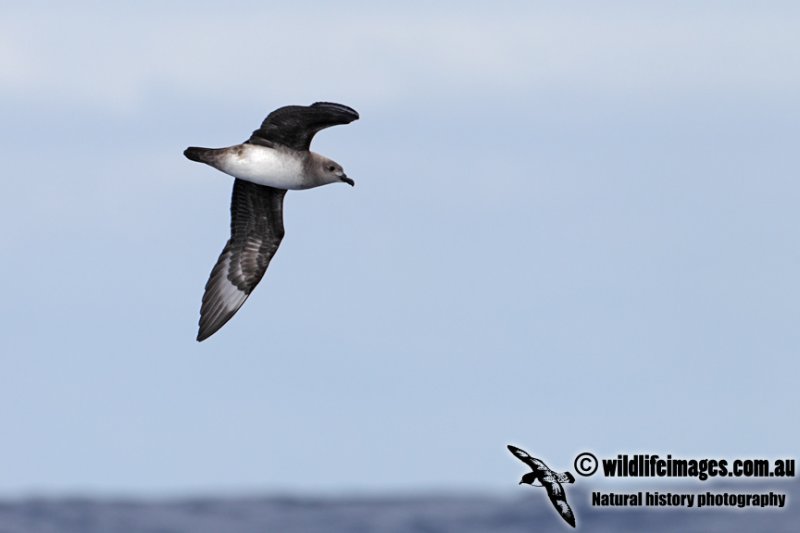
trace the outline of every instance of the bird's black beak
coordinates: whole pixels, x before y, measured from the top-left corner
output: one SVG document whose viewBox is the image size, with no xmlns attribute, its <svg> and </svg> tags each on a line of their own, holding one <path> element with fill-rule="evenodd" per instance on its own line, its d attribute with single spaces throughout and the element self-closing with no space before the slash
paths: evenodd
<svg viewBox="0 0 800 533">
<path fill-rule="evenodd" d="M 354 186 L 354 180 L 351 179 L 346 176 L 347 175 L 342 175 L 340 179 L 342 181 L 349 184 L 349 185 Z"/>
<path fill-rule="evenodd" d="M 517 484 L 523 484 L 523 481 L 521 481 Z"/>
</svg>

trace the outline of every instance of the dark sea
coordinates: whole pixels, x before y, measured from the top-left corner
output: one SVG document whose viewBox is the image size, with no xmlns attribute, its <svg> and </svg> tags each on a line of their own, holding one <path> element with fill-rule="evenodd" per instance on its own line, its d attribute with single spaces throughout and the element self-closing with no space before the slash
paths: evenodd
<svg viewBox="0 0 800 533">
<path fill-rule="evenodd" d="M 524 533 L 572 530 L 555 511 L 543 491 L 537 487 L 524 487 L 513 497 L 465 496 L 447 496 L 327 498 L 280 497 L 215 498 L 193 498 L 161 500 L 54 498 L 32 498 L 0 501 L 0 533 L 343 533 Z M 649 508 L 600 508 L 591 506 L 591 493 L 574 488 L 567 494 L 576 517 L 578 530 L 598 532 L 748 532 L 797 533 L 800 529 L 800 490 L 788 490 L 783 486 L 764 489 L 787 494 L 786 508 Z M 739 486 L 738 491 L 754 492 L 753 488 Z M 696 487 L 686 492 L 699 492 Z"/>
</svg>

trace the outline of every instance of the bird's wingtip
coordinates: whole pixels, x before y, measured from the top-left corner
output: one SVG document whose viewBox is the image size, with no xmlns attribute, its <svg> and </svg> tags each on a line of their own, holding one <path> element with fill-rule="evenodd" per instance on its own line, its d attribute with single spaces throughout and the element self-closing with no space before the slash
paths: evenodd
<svg viewBox="0 0 800 533">
<path fill-rule="evenodd" d="M 210 327 L 206 324 L 201 324 L 198 329 L 196 340 L 197 342 L 201 342 L 205 340 L 214 334 L 219 328 Z"/>
<path fill-rule="evenodd" d="M 349 115 L 351 122 L 359 119 L 360 117 L 359 113 L 351 107 L 346 105 L 332 102 L 323 101 L 319 101 L 312 104 L 311 107 L 326 107 L 332 109 L 334 109 L 347 115 Z"/>
</svg>

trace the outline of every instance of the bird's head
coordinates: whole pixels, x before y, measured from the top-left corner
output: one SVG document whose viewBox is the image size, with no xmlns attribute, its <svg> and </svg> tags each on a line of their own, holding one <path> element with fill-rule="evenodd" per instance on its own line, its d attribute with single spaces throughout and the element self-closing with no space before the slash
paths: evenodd
<svg viewBox="0 0 800 533">
<path fill-rule="evenodd" d="M 331 183 L 342 182 L 347 183 L 352 186 L 354 186 L 354 181 L 347 177 L 341 165 L 330 159 L 323 157 L 319 157 L 317 161 L 317 174 L 322 177 L 325 183 Z"/>
<path fill-rule="evenodd" d="M 537 480 L 536 474 L 534 472 L 530 472 L 523 475 L 519 483 L 520 484 L 526 484 L 533 485 Z"/>
</svg>

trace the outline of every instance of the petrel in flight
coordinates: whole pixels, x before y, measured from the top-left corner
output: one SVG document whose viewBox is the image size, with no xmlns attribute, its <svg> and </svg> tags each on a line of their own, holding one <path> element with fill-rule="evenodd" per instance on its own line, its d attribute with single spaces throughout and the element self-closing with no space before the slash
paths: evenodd
<svg viewBox="0 0 800 533">
<path fill-rule="evenodd" d="M 338 182 L 354 185 L 354 181 L 345 174 L 341 164 L 309 150 L 312 137 L 322 129 L 355 121 L 360 117 L 355 110 L 345 105 L 318 101 L 310 106 L 285 106 L 271 112 L 245 143 L 219 149 L 190 147 L 183 152 L 188 159 L 206 164 L 235 177 L 231 203 L 231 236 L 211 272 L 202 301 L 197 341 L 202 341 L 216 332 L 236 313 L 262 278 L 284 235 L 283 216 L 283 200 L 287 190 L 301 190 Z"/>
<path fill-rule="evenodd" d="M 561 483 L 572 483 L 576 480 L 570 472 L 561 473 L 557 473 L 552 470 L 541 460 L 533 457 L 523 450 L 511 445 L 507 445 L 508 449 L 518 458 L 530 467 L 533 471 L 523 475 L 519 484 L 528 484 L 536 486 L 544 486 L 553 505 L 567 523 L 574 528 L 576 524 L 574 515 L 566 500 L 566 495 Z M 537 481 L 540 485 L 534 485 Z"/>
</svg>

